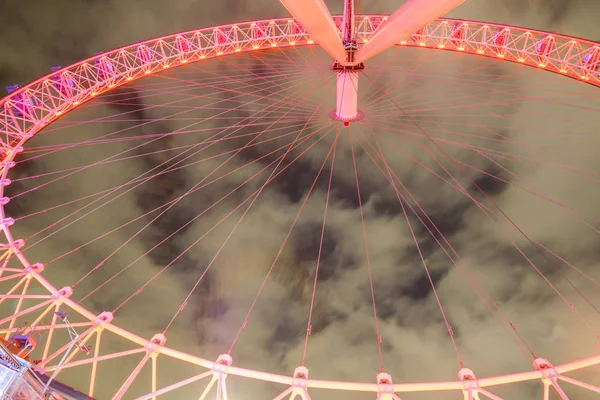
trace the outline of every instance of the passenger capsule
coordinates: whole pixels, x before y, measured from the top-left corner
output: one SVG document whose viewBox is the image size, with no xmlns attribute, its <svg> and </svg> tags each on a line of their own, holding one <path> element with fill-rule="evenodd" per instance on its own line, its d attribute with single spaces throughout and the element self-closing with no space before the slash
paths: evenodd
<svg viewBox="0 0 600 400">
<path fill-rule="evenodd" d="M 56 74 L 51 78 L 53 82 L 55 88 L 59 93 L 68 98 L 72 98 L 74 87 L 74 82 L 71 76 L 66 72 Z M 55 72 L 63 68 L 60 66 L 56 66 L 51 68 L 51 72 Z"/>
<path fill-rule="evenodd" d="M 151 63 L 153 59 L 153 54 L 151 50 L 148 46 L 141 44 L 143 45 L 139 45 L 136 51 L 136 55 L 139 62 L 143 65 L 145 65 Z"/>
<path fill-rule="evenodd" d="M 114 66 L 110 60 L 105 56 L 102 57 L 95 60 L 96 71 L 99 78 L 103 80 L 109 79 L 114 76 L 115 72 Z M 96 53 L 97 55 L 102 53 Z"/>
<path fill-rule="evenodd" d="M 582 67 L 590 71 L 597 71 L 600 67 L 600 48 L 595 45 L 582 59 Z"/>
<path fill-rule="evenodd" d="M 452 30 L 450 37 L 450 41 L 457 47 L 462 48 L 464 47 L 464 42 L 466 35 L 466 28 L 465 23 L 456 21 L 453 25 Z"/>
<path fill-rule="evenodd" d="M 176 46 L 178 51 L 180 55 L 184 55 L 188 53 L 191 49 L 191 46 L 189 40 L 188 40 L 182 36 L 177 36 L 176 39 Z"/>
<path fill-rule="evenodd" d="M 37 342 L 35 338 L 30 334 L 24 333 L 25 334 L 18 333 L 14 334 L 10 337 L 10 341 L 14 350 L 13 353 L 19 355 L 27 353 L 33 350 L 37 347 Z"/>
<path fill-rule="evenodd" d="M 216 46 L 222 46 L 227 44 L 228 42 L 228 38 L 226 33 L 219 29 L 215 29 L 214 32 L 214 41 Z"/>
<path fill-rule="evenodd" d="M 262 22 L 258 22 L 252 26 L 252 32 L 253 38 L 257 40 L 261 40 L 267 38 L 267 30 L 264 23 Z"/>
<path fill-rule="evenodd" d="M 12 109 L 14 115 L 21 118 L 33 115 L 33 109 L 34 103 L 32 99 L 28 94 L 24 93 L 20 93 L 13 96 L 10 100 L 5 103 L 5 107 Z M 9 94 L 15 91 L 19 88 L 19 85 L 11 85 L 6 87 L 7 93 Z"/>
<path fill-rule="evenodd" d="M 508 35 L 509 31 L 507 28 L 498 28 L 496 32 L 493 37 L 493 42 L 494 46 L 499 47 L 505 47 L 507 44 Z"/>
<path fill-rule="evenodd" d="M 552 52 L 555 48 L 555 41 L 553 36 L 547 36 L 539 41 L 536 47 L 536 51 L 538 55 L 538 63 L 541 65 L 545 65 L 548 57 Z"/>
<path fill-rule="evenodd" d="M 423 35 L 422 33 L 422 29 L 419 29 L 418 31 L 411 35 L 411 37 L 415 42 L 420 43 L 422 42 Z"/>
<path fill-rule="evenodd" d="M 296 22 L 294 22 L 293 27 L 293 35 L 297 36 L 301 36 L 304 35 L 304 31 L 302 27 Z"/>
</svg>

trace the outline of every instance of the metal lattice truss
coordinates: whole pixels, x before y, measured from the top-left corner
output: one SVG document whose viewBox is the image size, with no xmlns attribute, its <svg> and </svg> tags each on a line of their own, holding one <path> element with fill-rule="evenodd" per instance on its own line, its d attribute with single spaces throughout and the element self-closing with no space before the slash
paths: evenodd
<svg viewBox="0 0 600 400">
<path fill-rule="evenodd" d="M 79 105 L 122 84 L 168 68 L 228 54 L 278 47 L 314 44 L 295 20 L 277 19 L 214 27 L 150 40 L 104 53 L 64 68 L 57 68 L 50 74 L 14 91 L 0 101 L 0 150 L 2 154 L 0 181 L 0 228 L 5 232 L 5 243 L 0 245 L 0 284 L 7 288 L 0 297 L 0 303 L 14 303 L 13 314 L 0 319 L 0 334 L 7 339 L 17 333 L 22 333 L 25 320 L 28 334 L 45 333 L 36 350 L 40 359 L 34 368 L 59 380 L 62 372 L 76 367 L 88 374 L 87 391 L 92 397 L 97 391 L 98 370 L 105 363 L 120 360 L 119 371 L 129 371 L 121 382 L 110 381 L 115 386 L 110 395 L 114 399 L 124 398 L 141 375 L 149 383 L 140 399 L 152 399 L 203 380 L 209 383 L 198 391 L 201 400 L 216 394 L 216 399 L 227 400 L 227 376 L 236 376 L 260 380 L 287 387 L 275 399 L 310 399 L 309 392 L 311 388 L 368 392 L 376 393 L 379 400 L 399 400 L 402 392 L 427 391 L 461 391 L 466 399 L 501 399 L 490 391 L 492 386 L 540 379 L 544 386 L 543 399 L 548 400 L 550 388 L 563 400 L 567 397 L 560 384 L 564 382 L 598 393 L 600 388 L 567 377 L 567 373 L 600 364 L 600 355 L 554 367 L 546 359 L 535 359 L 532 371 L 478 380 L 470 369 L 460 369 L 458 381 L 449 382 L 393 384 L 390 375 L 380 373 L 376 383 L 335 382 L 309 379 L 306 367 L 298 367 L 291 377 L 234 367 L 230 355 L 222 355 L 215 361 L 206 360 L 165 346 L 166 337 L 158 333 L 148 341 L 112 324 L 113 314 L 106 312 L 96 315 L 71 300 L 72 288 L 57 289 L 44 278 L 42 264 L 31 264 L 20 250 L 25 242 L 13 238 L 10 227 L 15 221 L 5 215 L 4 206 L 10 200 L 2 195 L 4 186 L 11 184 L 7 174 L 26 141 L 48 124 Z M 545 32 L 460 20 L 440 19 L 428 25 L 397 45 L 450 50 L 507 60 L 561 74 L 600 87 L 600 44 Z M 176 383 L 159 387 L 157 377 L 161 360 L 169 359 L 169 369 L 176 361 L 187 371 L 202 371 Z M 356 17 L 358 40 L 365 43 L 386 19 L 382 14 Z M 19 259 L 23 267 L 9 267 L 9 260 Z M 341 32 L 342 16 L 334 16 L 335 24 Z M 69 323 L 61 322 L 61 316 L 69 312 Z M 116 348 L 125 350 L 110 352 Z"/>
<path fill-rule="evenodd" d="M 42 128 L 68 111 L 98 95 L 124 83 L 164 69 L 217 56 L 276 47 L 313 44 L 312 40 L 293 19 L 275 19 L 215 27 L 149 40 L 104 53 L 64 68 L 60 68 L 22 88 L 18 88 L 0 101 L 0 146 L 5 156 L 18 149 L 18 144 L 29 138 Z M 544 32 L 515 27 L 460 20 L 438 19 L 399 43 L 399 45 L 433 48 L 457 51 L 508 60 L 543 69 L 600 86 L 600 43 Z M 359 41 L 366 42 L 386 20 L 387 16 L 363 15 L 356 18 L 357 27 L 356 32 Z M 340 34 L 342 29 L 342 15 L 332 17 Z"/>
</svg>

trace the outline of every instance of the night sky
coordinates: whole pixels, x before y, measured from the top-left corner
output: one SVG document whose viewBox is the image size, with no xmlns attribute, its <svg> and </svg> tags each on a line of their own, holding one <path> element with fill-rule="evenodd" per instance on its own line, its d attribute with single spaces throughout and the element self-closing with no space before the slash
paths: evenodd
<svg viewBox="0 0 600 400">
<path fill-rule="evenodd" d="M 76 285 L 73 298 L 95 313 L 118 308 L 114 323 L 146 339 L 168 327 L 167 346 L 211 360 L 228 351 L 267 274 L 267 281 L 232 352 L 234 365 L 288 375 L 302 362 L 310 303 L 314 303 L 306 357 L 311 379 L 373 381 L 380 368 L 372 302 L 374 292 L 384 366 L 396 382 L 455 380 L 462 361 L 480 377 L 530 370 L 531 363 L 503 328 L 503 316 L 513 323 L 529 349 L 557 364 L 596 354 L 600 275 L 598 130 L 600 99 L 598 89 L 547 73 L 496 60 L 420 49 L 392 50 L 369 63 L 361 83 L 362 100 L 382 91 L 387 94 L 361 104 L 366 118 L 347 130 L 330 123 L 327 114 L 334 105 L 329 59 L 319 48 L 302 48 L 231 56 L 169 70 L 124 86 L 91 101 L 40 132 L 10 175 L 9 197 L 26 191 L 7 206 L 8 214 L 18 220 L 13 229 L 16 238 L 28 238 L 27 258 L 48 264 L 44 273 L 56 287 Z M 226 23 L 287 15 L 277 0 L 204 2 L 198 1 L 73 1 L 31 2 L 0 0 L 0 84 L 23 84 L 49 71 L 52 66 L 69 64 L 94 54 L 146 38 Z M 593 39 L 600 39 L 600 2 L 593 0 L 468 0 L 448 16 L 530 27 Z M 127 376 L 140 357 L 100 363 L 97 399 L 108 398 Z M 230 378 L 231 398 L 271 398 L 285 389 Z M 167 360 L 160 366 L 160 387 L 199 373 L 197 368 Z M 313 134 L 286 155 L 279 169 L 300 157 L 267 185 L 255 202 L 246 199 L 260 189 L 294 137 Z M 94 196 L 149 172 L 159 175 L 129 190 L 122 189 L 81 211 Z M 497 395 L 519 399 L 533 398 L 542 385 L 537 382 L 494 390 Z M 79 389 L 88 389 L 84 370 L 62 372 L 59 378 Z M 396 189 L 410 201 L 400 201 L 383 164 L 373 161 L 377 145 L 397 178 Z M 363 1 L 363 12 L 392 12 L 400 2 Z M 504 313 L 494 315 L 472 286 L 477 280 Z M 132 347 L 107 333 L 101 355 Z M 312 399 L 369 399 L 369 395 L 314 392 Z M 202 391 L 197 383 L 163 398 L 197 398 Z M 149 369 L 125 397 L 144 394 Z M 124 159 L 69 173 L 125 151 Z M 597 369 L 574 377 L 597 384 Z M 282 251 L 282 244 L 301 206 L 303 210 Z M 460 356 L 458 360 L 445 323 L 451 326 Z M 584 400 L 595 396 L 571 390 L 573 398 Z M 332 13 L 341 12 L 342 1 L 329 2 Z M 365 253 L 361 213 L 364 217 L 369 257 Z M 360 187 L 361 211 L 357 197 L 355 163 Z M 581 319 L 567 306 L 569 301 L 579 309 Z M 430 397 L 408 394 L 401 399 L 425 399 Z M 227 139 L 206 143 L 213 134 Z M 169 201 L 175 204 L 155 219 Z M 490 217 L 481 210 L 486 208 L 498 214 Z M 185 300 L 186 308 L 172 319 Z M 65 146 L 88 141 L 94 145 Z M 327 224 L 322 229 L 327 200 Z M 231 216 L 212 229 L 229 212 Z"/>
</svg>

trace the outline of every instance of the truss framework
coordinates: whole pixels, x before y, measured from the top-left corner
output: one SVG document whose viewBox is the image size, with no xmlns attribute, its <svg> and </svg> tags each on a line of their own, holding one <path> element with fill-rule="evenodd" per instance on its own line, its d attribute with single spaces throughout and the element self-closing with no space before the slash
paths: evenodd
<svg viewBox="0 0 600 400">
<path fill-rule="evenodd" d="M 127 82 L 161 70 L 196 61 L 228 54 L 279 47 L 315 44 L 301 27 L 292 19 L 276 19 L 221 26 L 183 33 L 146 41 L 107 52 L 64 68 L 57 67 L 49 74 L 21 88 L 17 88 L 0 101 L 0 149 L 4 156 L 3 166 L 10 168 L 13 154 L 22 150 L 22 143 L 61 115 L 100 94 Z M 600 43 L 549 33 L 508 26 L 461 20 L 440 19 L 428 24 L 398 45 L 443 49 L 497 58 L 543 69 L 595 85 L 600 87 Z M 364 15 L 356 17 L 356 35 L 359 42 L 365 43 L 388 17 L 383 15 Z M 343 15 L 335 15 L 333 19 L 341 36 Z"/>
<path fill-rule="evenodd" d="M 151 40 L 107 52 L 64 68 L 55 68 L 51 73 L 21 88 L 17 88 L 0 101 L 0 228 L 5 232 L 6 242 L 0 245 L 0 283 L 12 286 L 0 298 L 0 304 L 9 300 L 16 303 L 15 313 L 0 320 L 0 334 L 8 338 L 20 330 L 24 317 L 33 322 L 28 326 L 29 332 L 45 332 L 45 340 L 40 344 L 42 357 L 36 368 L 43 373 L 91 365 L 88 392 L 92 397 L 96 391 L 96 370 L 103 361 L 134 356 L 142 357 L 114 393 L 113 399 L 121 399 L 150 360 L 152 377 L 148 395 L 140 398 L 150 399 L 210 376 L 207 387 L 200 398 L 206 398 L 211 389 L 216 389 L 218 399 L 227 400 L 226 377 L 232 375 L 261 380 L 289 387 L 274 399 L 295 399 L 310 400 L 309 388 L 373 392 L 382 400 L 400 399 L 399 393 L 417 391 L 461 391 L 466 399 L 500 399 L 487 389 L 492 386 L 539 379 L 544 385 L 544 400 L 548 399 L 550 387 L 554 388 L 562 400 L 568 398 L 560 386 L 560 380 L 600 394 L 600 388 L 565 376 L 569 372 L 600 364 L 600 355 L 554 367 L 545 359 L 536 359 L 532 371 L 496 377 L 477 379 L 471 370 L 464 369 L 459 372 L 459 380 L 451 382 L 393 384 L 390 375 L 380 373 L 376 383 L 337 382 L 308 379 L 308 370 L 300 366 L 291 377 L 233 367 L 231 357 L 223 354 L 215 363 L 165 346 L 166 337 L 157 334 L 149 341 L 113 325 L 113 314 L 106 312 L 96 316 L 70 299 L 72 291 L 69 287 L 58 290 L 42 276 L 43 264 L 31 264 L 20 250 L 25 242 L 13 238 L 10 227 L 15 221 L 5 215 L 4 207 L 10 200 L 2 196 L 3 187 L 10 184 L 7 173 L 26 141 L 48 124 L 79 105 L 122 84 L 168 68 L 222 55 L 278 47 L 315 44 L 294 20 L 278 19 L 214 27 Z M 600 87 L 599 61 L 600 57 L 599 43 L 520 28 L 440 18 L 397 45 L 450 50 L 507 60 L 561 74 Z M 203 373 L 159 389 L 157 383 L 158 361 L 163 357 L 175 359 L 185 364 L 206 369 Z M 69 327 L 78 330 L 78 346 L 65 356 L 72 344 L 69 340 L 56 346 L 56 333 L 68 328 L 56 320 L 61 310 L 70 311 L 73 316 Z M 366 42 L 387 17 L 382 15 L 356 16 L 358 41 Z M 101 355 L 107 334 L 127 341 L 131 349 Z M 80 349 L 94 338 L 93 354 L 82 357 Z M 9 268 L 9 260 L 18 258 L 23 268 Z M 334 16 L 334 20 L 341 35 L 342 16 Z M 44 321 L 52 315 L 50 324 Z M 64 356 L 62 364 L 56 362 Z"/>
</svg>

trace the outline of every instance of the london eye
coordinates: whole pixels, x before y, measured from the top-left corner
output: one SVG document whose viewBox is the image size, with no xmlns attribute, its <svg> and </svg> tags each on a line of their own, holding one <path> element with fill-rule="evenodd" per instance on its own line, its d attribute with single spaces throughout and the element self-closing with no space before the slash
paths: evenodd
<svg viewBox="0 0 600 400">
<path fill-rule="evenodd" d="M 0 226 L 3 232 L 0 248 L 0 391 L 5 398 L 100 399 L 430 399 L 591 399 L 599 397 L 600 270 L 597 265 L 600 222 L 599 201 L 600 42 L 557 33 L 443 16 L 465 0 L 408 0 L 393 14 L 365 14 L 353 0 L 344 0 L 344 14 L 332 15 L 322 0 L 281 0 L 290 16 L 207 27 L 129 44 L 62 67 L 27 84 L 10 86 L 0 102 Z"/>
</svg>

